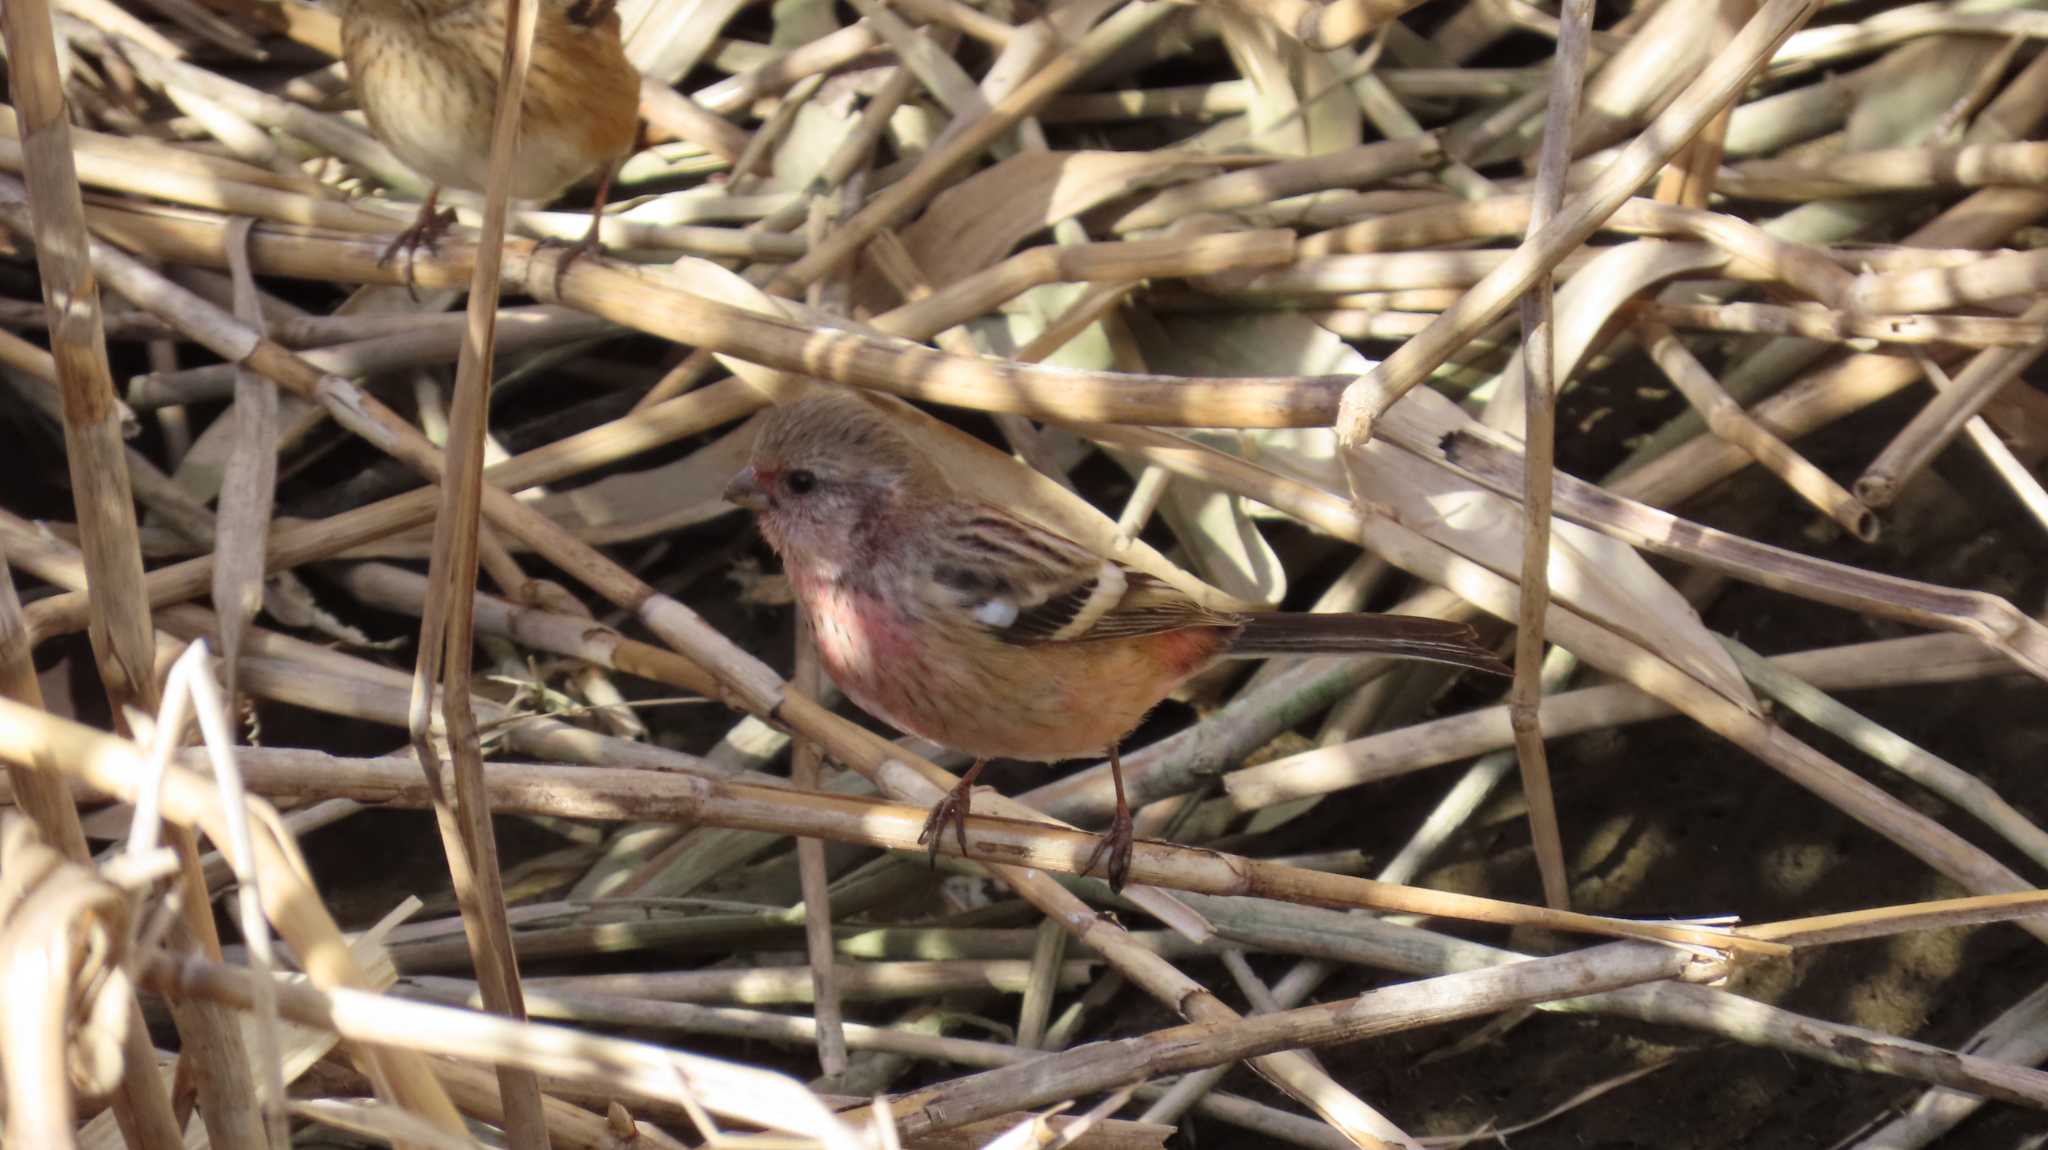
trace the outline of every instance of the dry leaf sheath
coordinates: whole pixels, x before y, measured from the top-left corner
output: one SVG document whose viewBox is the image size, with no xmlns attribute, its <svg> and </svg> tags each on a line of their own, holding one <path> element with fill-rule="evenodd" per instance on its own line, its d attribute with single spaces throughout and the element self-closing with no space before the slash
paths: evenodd
<svg viewBox="0 0 2048 1150">
<path fill-rule="evenodd" d="M 1120 889 L 1130 862 L 1131 816 L 1123 795 L 1116 746 L 1171 689 L 1221 657 L 1344 652 L 1380 653 L 1505 674 L 1507 669 L 1464 624 L 1405 616 L 1229 613 L 1205 607 L 1183 592 L 996 507 L 963 497 L 871 401 L 822 389 L 777 411 L 762 428 L 751 462 L 726 489 L 727 498 L 759 513 L 764 535 L 780 554 L 815 633 L 822 665 L 849 697 L 900 728 L 976 757 L 975 765 L 933 813 L 924 837 L 931 845 L 951 821 L 964 848 L 972 784 L 989 757 L 1052 761 L 1108 751 L 1118 791 L 1117 812 L 1089 868 L 1106 858 L 1112 885 Z"/>
</svg>

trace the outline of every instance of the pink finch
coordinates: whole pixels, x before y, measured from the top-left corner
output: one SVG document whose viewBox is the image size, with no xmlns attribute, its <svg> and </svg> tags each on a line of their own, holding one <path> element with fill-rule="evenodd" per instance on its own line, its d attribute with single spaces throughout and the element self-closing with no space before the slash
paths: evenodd
<svg viewBox="0 0 2048 1150">
<path fill-rule="evenodd" d="M 1133 839 L 1117 745 L 1176 686 L 1222 657 L 1374 652 L 1505 674 L 1507 669 L 1464 624 L 1405 616 L 1225 612 L 1206 607 L 1176 588 L 990 504 L 964 497 L 873 404 L 854 395 L 821 389 L 766 416 L 748 465 L 726 487 L 726 498 L 757 513 L 762 533 L 782 559 L 797 600 L 813 626 L 821 664 L 849 698 L 894 726 L 976 758 L 956 789 L 932 810 L 920 840 L 935 849 L 946 822 L 953 822 L 964 854 L 972 784 L 989 758 L 1053 761 L 1107 752 L 1117 790 L 1117 815 L 1087 864 L 1090 871 L 1106 858 L 1112 886 L 1122 888 Z"/>
</svg>

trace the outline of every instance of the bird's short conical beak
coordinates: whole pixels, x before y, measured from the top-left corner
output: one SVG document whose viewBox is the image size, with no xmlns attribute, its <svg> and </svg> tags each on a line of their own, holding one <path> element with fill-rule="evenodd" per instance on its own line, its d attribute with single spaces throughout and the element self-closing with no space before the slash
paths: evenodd
<svg viewBox="0 0 2048 1150">
<path fill-rule="evenodd" d="M 729 482 L 722 494 L 727 501 L 741 507 L 758 512 L 766 509 L 768 501 L 766 494 L 760 485 L 754 467 L 748 466 L 737 473 Z"/>
</svg>

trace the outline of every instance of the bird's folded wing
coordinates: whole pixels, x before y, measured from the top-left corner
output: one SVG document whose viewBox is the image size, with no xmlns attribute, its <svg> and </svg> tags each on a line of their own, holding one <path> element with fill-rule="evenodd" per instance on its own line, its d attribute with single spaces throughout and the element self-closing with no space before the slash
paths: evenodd
<svg viewBox="0 0 2048 1150">
<path fill-rule="evenodd" d="M 1107 559 L 1047 529 L 986 505 L 962 511 L 934 533 L 937 543 L 930 575 L 955 611 L 1007 641 L 1022 644 L 1091 641 L 1163 632 L 1199 625 L 1231 625 L 1235 620 L 1207 609 L 1167 583 Z"/>
</svg>

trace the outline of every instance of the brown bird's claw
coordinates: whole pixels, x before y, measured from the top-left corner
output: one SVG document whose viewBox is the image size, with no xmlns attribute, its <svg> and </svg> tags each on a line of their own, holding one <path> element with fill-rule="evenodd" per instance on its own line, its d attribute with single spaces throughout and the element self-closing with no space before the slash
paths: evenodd
<svg viewBox="0 0 2048 1150">
<path fill-rule="evenodd" d="M 437 195 L 430 194 L 413 224 L 398 234 L 378 259 L 377 263 L 380 268 L 388 265 L 401 251 L 405 253 L 404 281 L 410 296 L 417 302 L 414 258 L 418 249 L 425 247 L 429 249 L 457 221 L 454 209 L 436 210 Z"/>
<path fill-rule="evenodd" d="M 598 238 L 597 222 L 594 217 L 590 230 L 582 239 L 573 244 L 565 244 L 560 240 L 544 239 L 536 246 L 544 248 L 560 245 L 565 249 L 555 264 L 552 275 L 552 293 L 556 299 L 560 299 L 563 276 L 576 261 L 588 255 L 604 256 L 605 250 Z"/>
<path fill-rule="evenodd" d="M 927 845 L 930 864 L 935 870 L 939 846 L 947 823 L 953 824 L 962 856 L 967 854 L 966 820 L 971 811 L 972 778 L 963 780 L 933 807 L 918 839 L 919 845 Z"/>
<path fill-rule="evenodd" d="M 1081 873 L 1085 875 L 1091 873 L 1106 860 L 1106 876 L 1113 892 L 1120 893 L 1126 884 L 1134 843 L 1133 823 L 1128 811 L 1119 810 L 1100 837 L 1097 845 L 1090 855 Z"/>
</svg>

